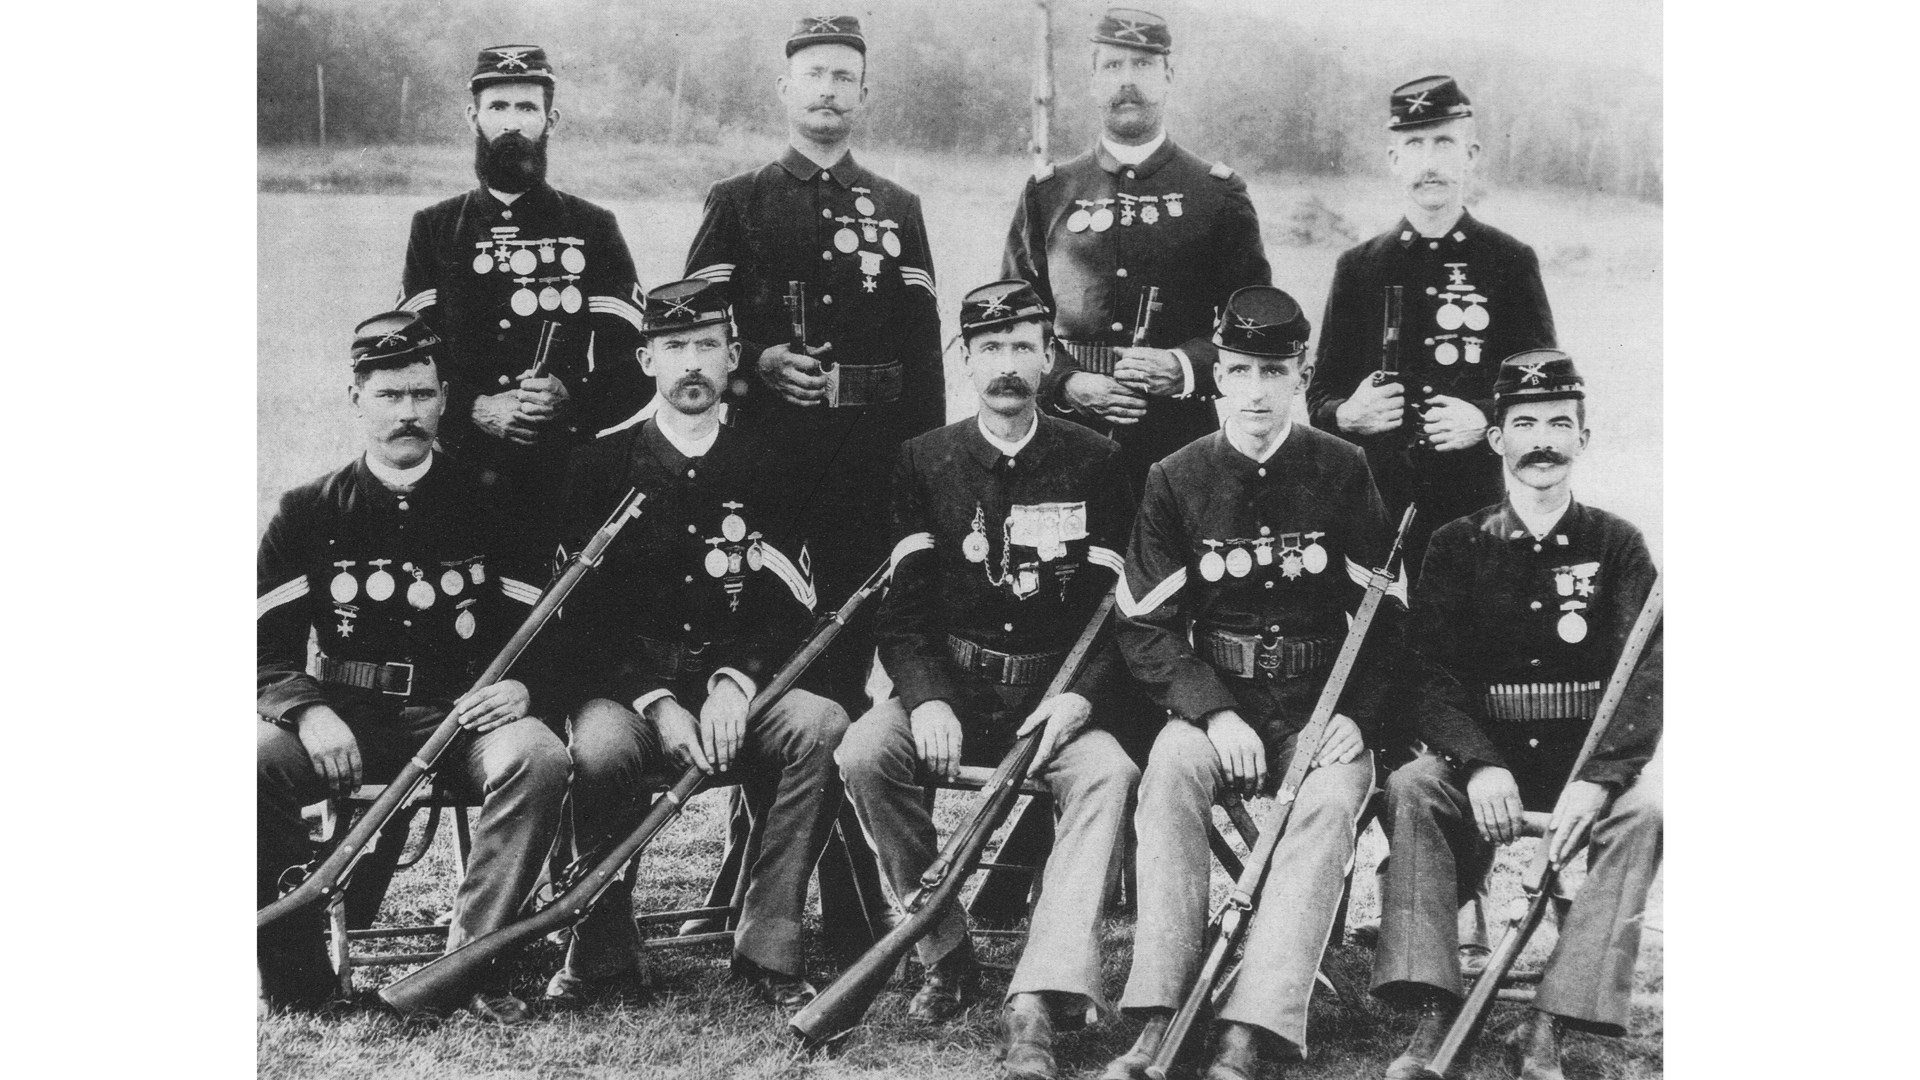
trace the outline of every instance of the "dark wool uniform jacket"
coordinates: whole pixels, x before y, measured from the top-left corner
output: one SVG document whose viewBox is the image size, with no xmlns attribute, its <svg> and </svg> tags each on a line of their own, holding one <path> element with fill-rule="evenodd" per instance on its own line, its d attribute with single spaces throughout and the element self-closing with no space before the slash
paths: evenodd
<svg viewBox="0 0 1920 1080">
<path fill-rule="evenodd" d="M 557 470 L 564 456 L 559 446 L 524 447 L 480 433 L 470 417 L 474 397 L 506 390 L 534 362 L 543 324 L 553 321 L 564 329 L 548 370 L 567 384 L 570 397 L 567 425 L 586 436 L 633 413 L 651 394 L 653 386 L 642 378 L 634 352 L 639 343 L 641 295 L 629 249 L 611 212 L 540 183 L 507 206 L 482 187 L 420 210 L 413 217 L 398 307 L 418 312 L 448 343 L 440 371 L 449 384 L 449 400 L 439 439 L 478 467 L 497 468 L 542 463 Z M 522 309 L 516 310 L 513 298 L 524 290 Z"/>
<path fill-rule="evenodd" d="M 1420 701 L 1420 731 L 1429 747 L 1463 765 L 1496 765 L 1513 771 L 1523 786 L 1554 792 L 1565 782 L 1589 727 L 1587 720 L 1495 721 L 1488 718 L 1483 697 L 1489 683 L 1606 682 L 1658 573 L 1640 531 L 1624 519 L 1575 501 L 1545 538 L 1537 542 L 1506 501 L 1450 523 L 1434 534 L 1413 597 L 1408 639 L 1429 669 Z M 1580 778 L 1621 788 L 1631 781 L 1651 756 L 1662 730 L 1660 641 L 1651 644 L 1604 740 Z"/>
<path fill-rule="evenodd" d="M 974 416 L 913 439 L 902 448 L 896 472 L 894 574 L 876 629 L 881 659 L 908 711 L 929 700 L 946 700 L 967 723 L 983 708 L 991 711 L 992 686 L 954 663 L 947 638 L 950 633 L 1002 653 L 1068 651 L 1115 579 L 1135 506 L 1114 443 L 1075 424 L 1041 415 L 1031 441 L 1011 459 L 985 439 Z M 1087 697 L 1101 716 L 1115 705 L 1113 680 L 1125 678 L 1116 652 L 1104 639 L 1070 689 Z"/>
<path fill-rule="evenodd" d="M 410 493 L 400 496 L 381 484 L 362 459 L 285 494 L 260 543 L 258 555 L 257 684 L 258 714 L 277 723 L 308 704 L 450 701 L 464 693 L 524 619 L 541 591 L 519 561 L 500 550 L 488 494 L 471 468 L 444 454 L 435 454 L 431 467 Z M 322 654 L 336 660 L 413 664 L 412 697 L 407 699 L 339 684 L 324 684 L 306 672 L 310 628 Z"/>
<path fill-rule="evenodd" d="M 1304 727 L 1325 680 L 1324 672 L 1273 683 L 1220 674 L 1197 650 L 1190 637 L 1208 629 L 1285 638 L 1331 637 L 1336 650 L 1372 570 L 1386 559 L 1392 539 L 1379 496 L 1359 451 L 1330 435 L 1296 423 L 1266 463 L 1256 462 L 1230 445 L 1224 432 L 1206 436 L 1151 468 L 1119 591 L 1119 643 L 1133 676 L 1173 716 L 1197 724 L 1219 709 L 1234 709 L 1276 743 Z M 1371 739 L 1382 720 L 1398 627 L 1397 604 L 1384 601 L 1338 707 Z M 1272 541 L 1272 561 L 1259 562 L 1259 541 Z M 1215 560 L 1247 571 L 1239 577 Z"/>
<path fill-rule="evenodd" d="M 566 547 L 576 552 L 633 487 L 645 494 L 639 517 L 626 526 L 591 579 L 568 601 L 561 624 L 576 659 L 570 705 L 598 696 L 628 704 L 651 691 L 667 689 L 696 711 L 714 671 L 726 667 L 745 675 L 757 692 L 799 643 L 815 603 L 812 582 L 795 561 L 801 557 L 788 529 L 792 510 L 770 472 L 768 451 L 751 437 L 723 424 L 707 453 L 689 460 L 661 432 L 652 418 L 601 437 L 579 451 L 571 467 L 566 498 Z M 679 679 L 663 678 L 648 666 L 635 643 L 636 636 L 701 650 L 704 660 L 698 673 Z"/>
<path fill-rule="evenodd" d="M 1194 391 L 1185 399 L 1150 397 L 1147 415 L 1137 424 L 1114 428 L 1114 437 L 1126 447 L 1137 485 L 1147 466 L 1219 426 L 1212 400 L 1217 396 L 1212 370 L 1217 351 L 1210 340 L 1216 310 L 1241 286 L 1272 283 L 1255 212 L 1244 181 L 1223 164 L 1208 164 L 1169 139 L 1137 166 L 1122 165 L 1100 143 L 1087 153 L 1038 174 L 1026 182 L 1008 234 L 1001 274 L 1033 283 L 1055 313 L 1054 330 L 1063 339 L 1120 346 L 1131 344 L 1139 301 L 1149 286 L 1159 286 L 1164 307 L 1153 319 L 1147 346 L 1184 350 L 1193 365 Z M 1060 397 L 1065 379 L 1080 368 L 1063 356 L 1042 387 L 1043 400 L 1056 411 L 1081 419 Z M 1115 223 L 1104 231 L 1068 229 L 1075 212 L 1098 200 L 1109 200 Z M 1123 224 L 1121 196 L 1155 199 L 1135 203 L 1131 224 Z"/>
<path fill-rule="evenodd" d="M 1475 405 L 1491 422 L 1495 415 L 1492 390 L 1502 359 L 1526 349 L 1555 346 L 1555 327 L 1534 251 L 1524 243 L 1464 212 L 1450 233 L 1431 240 L 1419 235 L 1404 218 L 1396 227 L 1344 252 L 1338 261 L 1321 328 L 1315 374 L 1307 396 L 1313 425 L 1361 445 L 1391 511 L 1418 500 L 1423 521 L 1433 527 L 1502 499 L 1501 461 L 1484 445 L 1442 454 L 1425 447 L 1408 450 L 1422 420 L 1410 405 L 1435 394 L 1456 397 Z M 1380 366 L 1386 285 L 1404 286 L 1400 362 L 1409 408 L 1399 429 L 1373 436 L 1340 433 L 1334 413 Z"/>
</svg>

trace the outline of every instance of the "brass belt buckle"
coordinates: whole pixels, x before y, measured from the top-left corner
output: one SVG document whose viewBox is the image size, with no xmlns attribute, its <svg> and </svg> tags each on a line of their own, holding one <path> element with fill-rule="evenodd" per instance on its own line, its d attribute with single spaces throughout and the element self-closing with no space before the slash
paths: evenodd
<svg viewBox="0 0 1920 1080">
<path fill-rule="evenodd" d="M 1280 646 L 1283 639 L 1278 636 L 1268 637 L 1264 635 L 1256 635 L 1254 647 L 1257 672 L 1269 678 L 1278 678 L 1281 672 L 1282 660 Z"/>
<path fill-rule="evenodd" d="M 410 695 L 414 676 L 414 665 L 410 662 L 388 662 L 381 665 L 379 680 L 382 684 L 387 682 L 387 672 L 391 669 L 405 669 L 405 686 L 399 690 L 388 689 L 384 684 L 380 688 L 380 692 L 388 695 L 405 697 Z"/>
<path fill-rule="evenodd" d="M 984 678 L 997 684 L 1005 682 L 1007 655 L 995 651 L 982 648 L 976 661 L 977 669 Z"/>
</svg>

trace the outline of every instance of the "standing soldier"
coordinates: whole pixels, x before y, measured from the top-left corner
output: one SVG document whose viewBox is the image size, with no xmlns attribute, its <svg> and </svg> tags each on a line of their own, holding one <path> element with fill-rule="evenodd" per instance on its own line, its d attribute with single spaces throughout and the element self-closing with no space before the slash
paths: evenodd
<svg viewBox="0 0 1920 1080">
<path fill-rule="evenodd" d="M 1406 198 L 1405 215 L 1395 227 L 1340 256 L 1326 309 L 1315 379 L 1307 395 L 1313 424 L 1362 446 L 1391 516 L 1415 502 L 1420 511 L 1405 547 L 1406 563 L 1416 581 L 1428 536 L 1447 522 L 1501 500 L 1500 463 L 1485 447 L 1498 361 L 1521 350 L 1555 345 L 1554 324 L 1533 249 L 1472 216 L 1464 206 L 1480 149 L 1470 102 L 1451 77 L 1431 75 L 1400 86 L 1391 92 L 1387 160 Z M 1400 286 L 1403 300 L 1398 376 L 1378 378 L 1389 287 Z"/>
<path fill-rule="evenodd" d="M 1435 532 L 1417 588 L 1408 640 L 1434 672 L 1422 694 L 1419 731 L 1429 750 L 1391 774 L 1386 788 L 1393 846 L 1382 904 L 1382 937 L 1374 968 L 1374 995 L 1424 1012 L 1411 1044 L 1384 1074 L 1391 1080 L 1420 1077 L 1463 999 L 1454 914 L 1458 892 L 1482 879 L 1496 846 L 1515 839 L 1523 810 L 1553 810 L 1546 842 L 1557 869 L 1590 837 L 1589 871 L 1565 919 L 1519 1039 L 1520 1075 L 1533 1080 L 1561 1078 L 1558 1036 L 1562 1025 L 1611 1036 L 1626 1032 L 1642 914 L 1662 853 L 1660 668 L 1655 640 L 1594 755 L 1573 783 L 1567 780 L 1607 681 L 1657 575 L 1639 529 L 1617 516 L 1573 501 L 1571 469 L 1588 444 L 1583 384 L 1567 354 L 1534 349 L 1506 359 L 1494 390 L 1495 424 L 1485 435 L 1504 466 L 1507 499 Z"/>
<path fill-rule="evenodd" d="M 1224 431 L 1204 437 L 1152 467 L 1119 589 L 1120 644 L 1134 678 L 1171 714 L 1154 743 L 1140 786 L 1136 823 L 1139 895 L 1134 957 L 1122 1007 L 1148 1021 L 1138 1043 L 1108 1067 L 1109 1080 L 1139 1080 L 1200 968 L 1208 919 L 1210 807 L 1224 784 L 1253 795 L 1306 749 L 1297 745 L 1339 650 L 1371 569 L 1385 561 L 1391 541 L 1381 502 L 1360 452 L 1336 438 L 1290 420 L 1292 402 L 1312 373 L 1304 358 L 1309 323 L 1291 296 L 1269 285 L 1236 291 L 1219 316 L 1214 378 L 1227 402 Z M 1305 1054 L 1308 1002 L 1354 850 L 1355 827 L 1374 780 L 1369 742 L 1380 720 L 1385 689 L 1381 646 L 1369 644 L 1331 719 L 1278 847 L 1245 944 L 1241 971 L 1220 1005 L 1212 1080 L 1252 1080 L 1261 1060 L 1293 1060 Z"/>
<path fill-rule="evenodd" d="M 448 751 L 441 775 L 459 790 L 484 797 L 469 862 L 456 895 L 448 951 L 514 921 L 537 881 L 558 824 L 568 781 L 569 757 L 555 733 L 532 715 L 528 686 L 513 678 L 465 693 L 540 595 L 503 552 L 490 496 L 471 467 L 432 450 L 448 392 L 438 373 L 439 339 L 412 313 L 392 311 L 356 327 L 349 398 L 366 439 L 366 453 L 344 468 L 287 493 L 261 541 L 258 562 L 258 899 L 262 906 L 276 898 L 281 873 L 306 861 L 308 842 L 301 806 L 396 774 L 450 713 L 468 732 Z M 321 911 L 262 931 L 259 956 L 263 991 L 270 1002 L 309 1003 L 322 999 L 334 980 L 321 947 Z M 484 1017 L 508 1024 L 527 1018 L 527 1005 L 496 983 L 475 996 L 470 1007 Z M 317 641 L 318 655 L 309 665 L 309 636 Z"/>
<path fill-rule="evenodd" d="M 900 692 L 855 722 L 837 755 L 850 798 L 896 895 L 906 897 L 937 853 L 935 828 L 918 780 L 929 775 L 952 777 L 962 763 L 998 761 L 1019 734 L 1047 725 L 1031 774 L 1052 790 L 1058 825 L 1024 951 L 1009 983 L 1000 1048 L 1010 1076 L 1053 1078 L 1052 1032 L 1055 1019 L 1078 1026 L 1106 1006 L 1100 978 L 1098 920 L 1137 769 L 1110 731 L 1087 726 L 1094 713 L 1106 717 L 1124 671 L 1112 645 L 1103 646 L 1069 690 L 1042 703 L 1036 695 L 1052 678 L 1121 566 L 1118 548 L 1135 508 L 1112 441 L 1037 411 L 1036 388 L 1052 361 L 1046 308 L 1028 283 L 1002 280 L 969 293 L 960 310 L 968 370 L 983 405 L 978 415 L 912 440 L 901 451 L 895 484 L 894 576 L 879 619 L 880 653 Z M 964 1007 L 977 973 L 966 917 L 957 907 L 918 947 L 927 974 L 908 1011 L 915 1018 L 944 1019 Z"/>
<path fill-rule="evenodd" d="M 799 530 L 809 541 L 811 568 L 822 598 L 835 605 L 851 593 L 887 554 L 890 469 L 901 443 L 945 421 L 944 382 L 932 266 L 918 196 L 858 165 L 848 147 L 851 129 L 866 104 L 866 43 L 857 17 L 802 17 L 785 45 L 788 65 L 775 87 L 788 116 L 789 148 L 777 161 L 714 184 L 687 261 L 687 275 L 729 285 L 748 377 L 738 382 L 738 423 L 781 451 L 801 504 Z M 864 688 L 872 655 L 871 618 L 862 618 L 823 662 L 831 695 L 856 715 L 867 707 Z M 801 282 L 805 304 L 797 319 L 786 305 L 790 282 Z M 805 325 L 805 342 L 797 341 L 796 320 Z"/>
<path fill-rule="evenodd" d="M 734 941 L 734 971 L 777 1008 L 799 1008 L 814 996 L 803 978 L 800 929 L 808 882 L 841 801 L 832 755 L 848 723 L 841 706 L 800 689 L 790 690 L 752 730 L 743 729 L 749 703 L 804 634 L 814 602 L 813 588 L 789 557 L 787 497 L 768 452 L 755 438 L 720 424 L 720 399 L 739 358 L 721 288 L 696 278 L 647 293 L 641 368 L 656 382 L 658 406 L 647 419 L 597 438 L 577 458 L 566 497 L 569 544 L 585 541 L 609 506 L 634 487 L 647 496 L 643 514 L 601 568 L 599 588 L 568 606 L 566 622 L 579 657 L 577 696 L 590 700 L 574 714 L 570 741 L 576 769 L 575 844 L 582 854 L 619 841 L 650 807 L 643 779 L 666 765 L 740 777 L 767 814 Z M 564 967 L 548 984 L 549 999 L 577 999 L 598 985 L 642 973 L 629 882 L 624 876 L 577 929 Z"/>
<path fill-rule="evenodd" d="M 628 249 L 611 212 L 546 184 L 547 143 L 559 120 L 553 69 L 539 46 L 513 45 L 482 49 L 469 83 L 468 124 L 474 133 L 477 188 L 419 211 L 412 220 L 399 307 L 419 313 L 446 341 L 445 371 L 449 392 L 441 445 L 476 467 L 499 491 L 501 508 L 542 554 L 555 536 L 554 518 L 571 442 L 636 410 L 645 392 L 632 358 L 640 323 L 638 285 Z"/>
<path fill-rule="evenodd" d="M 1113 8 L 1099 21 L 1093 34 L 1091 91 L 1102 112 L 1103 136 L 1091 151 L 1056 167 L 1048 165 L 1027 182 L 1010 228 L 1002 269 L 1004 276 L 1032 281 L 1056 313 L 1055 326 L 1066 354 L 1041 391 L 1046 406 L 1111 434 L 1123 448 L 1126 471 L 1137 497 L 1150 465 L 1218 427 L 1211 333 L 1214 314 L 1236 289 L 1272 280 L 1246 183 L 1223 163 L 1209 164 L 1168 139 L 1162 117 L 1173 83 L 1170 29 L 1160 16 L 1129 8 Z M 1144 342 L 1137 335 L 1141 320 L 1152 320 Z M 1158 310 L 1149 310 L 1147 296 L 1156 287 Z"/>
</svg>

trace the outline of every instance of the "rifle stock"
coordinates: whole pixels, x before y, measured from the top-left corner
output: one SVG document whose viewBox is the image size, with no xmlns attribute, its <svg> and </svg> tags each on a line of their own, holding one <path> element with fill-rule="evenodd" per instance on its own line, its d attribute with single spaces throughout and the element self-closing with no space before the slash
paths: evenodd
<svg viewBox="0 0 1920 1080">
<path fill-rule="evenodd" d="M 353 870 L 396 812 L 432 774 L 462 729 L 450 714 L 393 779 L 321 864 L 292 890 L 257 911 L 257 931 L 292 915 L 326 905 L 346 887 Z M 468 694 L 501 680 L 589 570 L 599 565 L 604 553 L 628 520 L 637 517 L 645 496 L 631 489 L 613 514 L 582 550 L 547 588 L 509 640 L 470 688 Z"/>
<path fill-rule="evenodd" d="M 1548 861 L 1551 833 L 1544 834 L 1523 880 L 1523 895 L 1517 898 L 1499 942 L 1431 1060 L 1423 1068 L 1423 1076 L 1442 1080 L 1481 1029 L 1500 987 L 1543 916 L 1558 874 Z M 1661 618 L 1663 607 L 1662 579 L 1657 577 L 1616 663 L 1585 740 L 1568 777 L 1568 784 L 1575 782 L 1604 737 L 1646 645 Z"/>
<path fill-rule="evenodd" d="M 699 768 L 691 765 L 655 802 L 636 827 L 553 902 L 531 916 L 470 941 L 381 989 L 380 996 L 399 1011 L 448 1011 L 464 1001 L 477 989 L 494 963 L 524 945 L 582 921 L 631 861 L 637 858 L 709 777 Z M 789 690 L 833 640 L 863 603 L 881 588 L 889 576 L 890 564 L 884 562 L 836 612 L 820 618 L 807 638 L 750 703 L 745 723 L 750 731 Z"/>
<path fill-rule="evenodd" d="M 1409 504 L 1383 566 L 1373 572 L 1361 602 L 1308 721 L 1298 737 L 1292 761 L 1233 890 L 1211 922 L 1208 951 L 1197 976 L 1170 1021 L 1145 1071 L 1150 1080 L 1165 1080 L 1201 1011 L 1208 1006 L 1229 958 L 1251 919 L 1274 852 L 1289 819 L 1295 798 L 1317 753 L 1383 598 L 1396 577 L 1396 567 L 1417 508 Z"/>
<path fill-rule="evenodd" d="M 919 888 L 903 903 L 907 916 L 789 1021 L 789 1028 L 806 1048 L 816 1048 L 838 1039 L 858 1025 L 868 1008 L 888 983 L 901 960 L 943 918 L 978 863 L 983 848 L 1011 810 L 1037 754 L 1045 728 L 1038 728 L 1017 739 L 993 774 L 967 824 L 951 836 L 936 859 L 921 876 Z M 1043 695 L 1042 701 L 1064 692 L 1078 676 L 1115 602 L 1111 588 L 1100 602 Z"/>
</svg>

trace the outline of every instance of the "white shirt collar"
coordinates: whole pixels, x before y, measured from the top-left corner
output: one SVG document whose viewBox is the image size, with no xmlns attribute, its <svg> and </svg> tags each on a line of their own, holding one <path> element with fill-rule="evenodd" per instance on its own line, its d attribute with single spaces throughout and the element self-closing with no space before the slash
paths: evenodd
<svg viewBox="0 0 1920 1080">
<path fill-rule="evenodd" d="M 1167 140 L 1164 127 L 1154 138 L 1146 143 L 1134 146 L 1120 144 L 1103 135 L 1101 141 L 1108 152 L 1119 162 L 1126 165 L 1138 165 L 1152 155 Z"/>
<path fill-rule="evenodd" d="M 1542 513 L 1534 513 L 1522 508 L 1520 501 L 1509 495 L 1509 502 L 1515 514 L 1535 539 L 1543 539 L 1553 530 L 1571 505 L 1572 498 L 1569 488 L 1560 504 Z"/>
<path fill-rule="evenodd" d="M 1274 456 L 1285 442 L 1290 434 L 1293 424 L 1290 416 L 1279 435 L 1265 454 L 1257 458 L 1247 455 L 1228 438 L 1228 445 L 1241 454 L 1260 464 L 1264 464 Z"/>
<path fill-rule="evenodd" d="M 981 434 L 987 442 L 1009 458 L 1015 457 L 1032 441 L 1039 427 L 1039 418 L 1036 412 L 1027 432 L 1018 442 L 1010 443 L 999 438 L 989 431 L 984 421 L 984 414 L 976 412 L 976 420 Z"/>
<path fill-rule="evenodd" d="M 433 464 L 434 457 L 430 449 L 428 454 L 418 465 L 405 469 L 398 469 L 377 460 L 369 453 L 365 455 L 365 462 L 370 471 L 388 488 L 398 490 L 409 490 L 424 477 Z"/>
<path fill-rule="evenodd" d="M 709 451 L 716 441 L 720 428 L 718 424 L 705 436 L 692 440 L 688 440 L 678 435 L 667 425 L 661 423 L 657 425 L 664 438 L 683 456 L 690 459 L 702 457 Z"/>
</svg>

